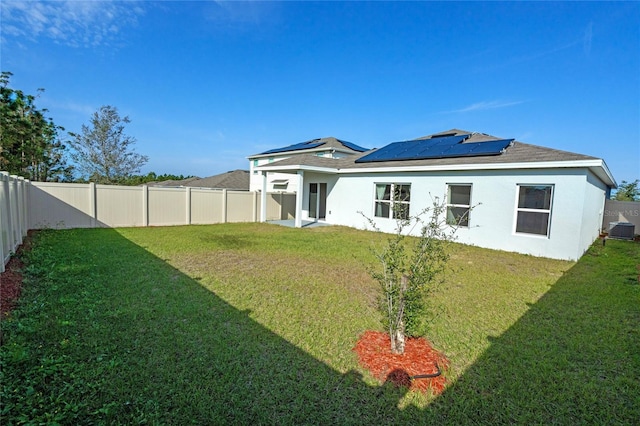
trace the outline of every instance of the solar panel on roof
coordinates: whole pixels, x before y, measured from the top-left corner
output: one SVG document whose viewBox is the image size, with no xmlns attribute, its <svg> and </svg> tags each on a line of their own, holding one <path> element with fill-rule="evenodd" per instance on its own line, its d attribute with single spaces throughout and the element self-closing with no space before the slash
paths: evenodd
<svg viewBox="0 0 640 426">
<path fill-rule="evenodd" d="M 394 152 L 394 148 L 396 148 L 399 144 L 403 144 L 405 142 L 395 142 L 374 151 L 355 161 L 357 163 L 364 162 L 387 161 L 386 158 L 391 157 Z"/>
<path fill-rule="evenodd" d="M 477 145 L 471 152 L 474 156 L 479 155 L 497 155 L 502 153 L 505 149 L 511 145 L 514 139 L 510 139 L 506 140 L 500 140 L 484 142 L 478 142 L 473 145 Z"/>
<path fill-rule="evenodd" d="M 457 135 L 455 136 L 445 136 L 431 139 L 427 139 L 399 142 L 392 143 L 358 159 L 356 163 L 411 160 L 464 157 L 492 155 L 497 155 L 502 153 L 513 141 L 513 139 L 484 142 L 479 142 L 463 143 L 470 135 Z"/>
<path fill-rule="evenodd" d="M 467 143 L 451 146 L 444 154 L 445 157 L 476 156 L 489 155 L 496 155 L 501 153 L 513 140 L 498 140 L 500 141 L 477 142 L 471 143 Z"/>
<path fill-rule="evenodd" d="M 338 140 L 340 143 L 346 147 L 355 151 L 362 152 L 368 151 L 368 149 L 366 148 L 364 148 L 353 143 L 341 140 Z"/>
<path fill-rule="evenodd" d="M 395 142 L 381 148 L 357 160 L 356 163 L 386 161 L 395 161 L 413 159 L 430 158 L 432 152 L 438 151 L 442 151 L 444 147 L 450 146 L 461 142 L 470 135 L 466 134 L 465 135 L 447 136 L 430 139 L 414 140 L 409 141 Z"/>
<path fill-rule="evenodd" d="M 314 143 L 315 139 L 314 141 L 305 142 L 292 145 L 280 148 L 272 149 L 261 153 L 260 155 L 278 153 L 282 152 L 302 150 L 307 149 L 311 149 L 319 146 L 323 144 L 323 142 Z"/>
</svg>

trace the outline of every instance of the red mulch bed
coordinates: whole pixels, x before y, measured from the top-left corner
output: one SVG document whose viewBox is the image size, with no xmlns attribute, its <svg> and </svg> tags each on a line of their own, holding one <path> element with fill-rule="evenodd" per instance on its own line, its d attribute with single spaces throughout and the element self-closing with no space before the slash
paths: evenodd
<svg viewBox="0 0 640 426">
<path fill-rule="evenodd" d="M 21 270 L 23 265 L 19 258 L 14 256 L 5 267 L 5 271 L 0 274 L 0 317 L 5 318 L 13 308 L 17 299 L 19 297 L 22 284 L 22 277 Z"/>
<path fill-rule="evenodd" d="M 5 267 L 5 271 L 0 274 L 0 319 L 6 318 L 14 307 L 17 300 L 19 298 L 22 286 L 22 270 L 24 266 L 19 255 L 25 251 L 30 251 L 32 239 L 36 231 L 30 230 L 17 250 L 16 255 L 11 258 Z"/>
<path fill-rule="evenodd" d="M 372 331 L 366 331 L 359 340 L 353 350 L 358 354 L 360 364 L 382 382 L 389 382 L 398 387 L 402 386 L 417 391 L 427 393 L 429 390 L 435 394 L 440 394 L 444 389 L 446 381 L 443 375 L 432 378 L 421 378 L 411 379 L 411 376 L 437 373 L 436 363 L 443 372 L 449 366 L 449 362 L 443 354 L 433 349 L 428 341 L 423 338 L 408 338 L 405 347 L 405 353 L 401 355 L 391 353 L 390 346 L 390 339 L 387 333 Z"/>
</svg>

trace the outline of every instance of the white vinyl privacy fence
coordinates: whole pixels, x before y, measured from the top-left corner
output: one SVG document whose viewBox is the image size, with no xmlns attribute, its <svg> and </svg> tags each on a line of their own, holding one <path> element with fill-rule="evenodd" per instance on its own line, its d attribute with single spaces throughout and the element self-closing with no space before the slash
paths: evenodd
<svg viewBox="0 0 640 426">
<path fill-rule="evenodd" d="M 11 255 L 23 241 L 23 237 L 27 236 L 28 224 L 28 200 L 27 196 L 28 182 L 21 177 L 10 175 L 6 172 L 0 172 L 0 260 L 0 272 L 5 271 L 5 266 Z"/>
<path fill-rule="evenodd" d="M 11 176 L 3 172 L 0 199 L 2 238 L 3 269 L 11 254 L 20 244 L 28 229 L 56 229 L 75 228 L 163 226 L 236 222 L 257 222 L 260 217 L 260 194 L 256 192 L 184 187 L 174 188 L 144 186 L 136 187 L 89 184 L 34 182 Z M 276 194 L 267 196 L 267 220 L 292 219 L 295 194 Z"/>
<path fill-rule="evenodd" d="M 230 222 L 247 222 L 256 221 L 259 216 L 259 201 L 257 193 L 242 191 L 234 191 L 191 188 L 187 187 L 173 188 L 143 186 L 137 187 L 89 184 L 72 184 L 32 182 L 29 194 L 29 226 L 34 229 L 51 228 L 134 227 L 145 226 L 163 226 L 193 224 L 208 224 Z"/>
</svg>

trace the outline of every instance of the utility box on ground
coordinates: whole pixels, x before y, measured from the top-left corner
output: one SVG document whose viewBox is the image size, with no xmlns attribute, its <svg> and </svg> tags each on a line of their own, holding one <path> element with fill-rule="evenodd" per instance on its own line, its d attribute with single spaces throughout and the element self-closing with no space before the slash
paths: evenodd
<svg viewBox="0 0 640 426">
<path fill-rule="evenodd" d="M 625 222 L 609 222 L 609 237 L 619 239 L 633 240 L 635 233 L 635 226 L 633 223 Z"/>
</svg>

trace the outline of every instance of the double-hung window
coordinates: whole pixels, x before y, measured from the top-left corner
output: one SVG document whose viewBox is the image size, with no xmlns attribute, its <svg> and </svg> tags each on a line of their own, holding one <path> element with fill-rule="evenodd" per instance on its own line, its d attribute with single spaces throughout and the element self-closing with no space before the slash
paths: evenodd
<svg viewBox="0 0 640 426">
<path fill-rule="evenodd" d="M 469 184 L 448 184 L 447 199 L 447 223 L 450 225 L 454 225 L 464 227 L 468 227 L 471 204 L 471 190 L 472 186 Z"/>
<path fill-rule="evenodd" d="M 381 183 L 375 185 L 375 194 L 374 215 L 377 217 L 400 219 L 409 219 L 410 197 L 411 184 Z"/>
<path fill-rule="evenodd" d="M 516 227 L 516 233 L 521 233 L 548 236 L 551 216 L 553 189 L 553 185 L 518 185 L 518 197 Z"/>
</svg>

